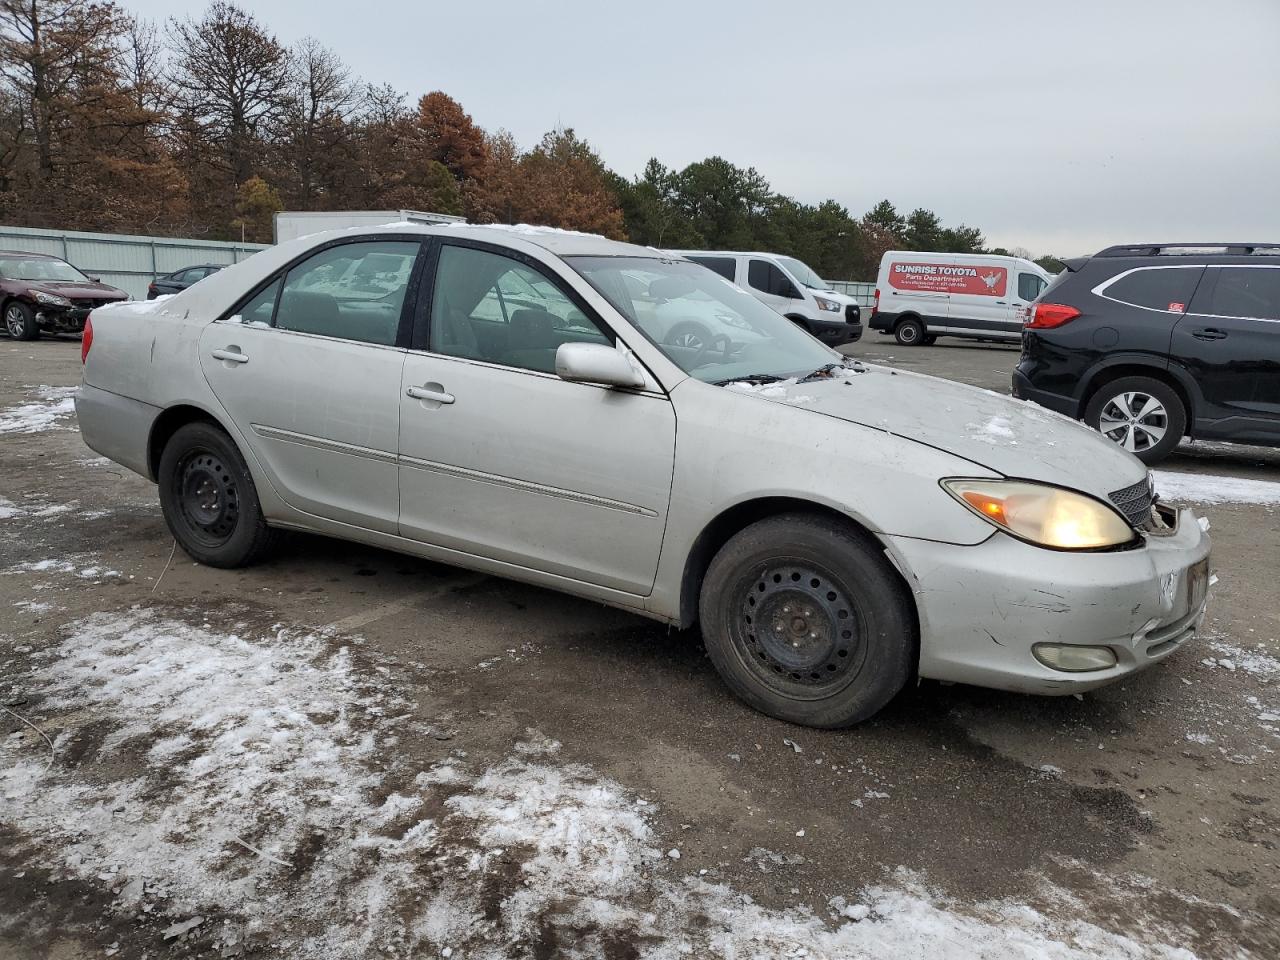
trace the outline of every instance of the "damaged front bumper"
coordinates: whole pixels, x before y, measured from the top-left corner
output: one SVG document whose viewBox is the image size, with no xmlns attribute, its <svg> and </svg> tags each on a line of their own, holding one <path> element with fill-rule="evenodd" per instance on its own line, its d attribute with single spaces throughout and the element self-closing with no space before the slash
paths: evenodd
<svg viewBox="0 0 1280 960">
<path fill-rule="evenodd" d="M 1142 547 L 1111 552 L 1069 553 L 1037 548 L 1000 533 L 973 547 L 897 537 L 887 539 L 915 594 L 921 629 L 920 676 L 1027 693 L 1068 694 L 1096 688 L 1160 661 L 1196 634 L 1205 616 L 1210 540 L 1190 510 L 1181 510 L 1172 530 L 1162 535 L 1145 535 Z M 1040 643 L 1109 648 L 1116 655 L 1114 665 L 1086 672 L 1069 672 L 1045 666 L 1032 652 Z"/>
</svg>

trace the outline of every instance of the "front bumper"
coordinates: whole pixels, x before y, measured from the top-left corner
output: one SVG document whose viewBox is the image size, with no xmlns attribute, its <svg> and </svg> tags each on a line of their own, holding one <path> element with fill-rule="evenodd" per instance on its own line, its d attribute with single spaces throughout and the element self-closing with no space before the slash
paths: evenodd
<svg viewBox="0 0 1280 960">
<path fill-rule="evenodd" d="M 914 591 L 921 627 L 920 676 L 1026 693 L 1063 694 L 1080 692 L 1108 684 L 1160 661 L 1193 637 L 1203 621 L 1206 602 L 1196 592 L 1191 571 L 1207 561 L 1211 542 L 1190 510 L 1182 510 L 1173 534 L 1149 537 L 1141 548 L 1103 553 L 1069 553 L 1037 548 L 1000 533 L 973 547 L 896 537 L 887 538 Z M 1085 673 L 1064 673 L 1041 664 L 1031 651 L 1038 642 L 1111 647 L 1118 661 L 1113 667 Z"/>
<path fill-rule="evenodd" d="M 837 321 L 818 320 L 806 322 L 813 335 L 825 344 L 836 346 L 860 340 L 863 333 L 863 327 L 860 321 Z"/>
<path fill-rule="evenodd" d="M 71 306 L 66 307 L 36 303 L 34 307 L 37 326 L 43 329 L 63 333 L 74 333 L 83 331 L 86 321 L 92 310 L 109 303 L 122 302 L 118 300 L 107 300 L 103 301 L 73 301 Z"/>
</svg>

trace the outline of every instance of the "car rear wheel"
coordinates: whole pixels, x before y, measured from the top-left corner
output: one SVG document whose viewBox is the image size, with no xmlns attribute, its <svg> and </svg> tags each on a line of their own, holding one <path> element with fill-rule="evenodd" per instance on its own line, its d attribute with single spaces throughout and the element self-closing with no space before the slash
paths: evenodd
<svg viewBox="0 0 1280 960">
<path fill-rule="evenodd" d="M 715 555 L 704 579 L 700 599 L 702 635 L 711 660 L 730 689 L 749 706 L 776 718 L 813 727 L 836 728 L 853 725 L 875 714 L 903 687 L 912 672 L 916 646 L 915 627 L 907 592 L 882 552 L 855 530 L 813 515 L 789 514 L 763 520 L 738 533 Z"/>
<path fill-rule="evenodd" d="M 902 345 L 907 346 L 919 345 L 926 336 L 924 326 L 917 318 L 907 318 L 897 323 L 894 329 L 894 335 L 897 342 Z"/>
<path fill-rule="evenodd" d="M 15 300 L 10 302 L 4 309 L 4 318 L 5 326 L 9 336 L 15 340 L 28 341 L 34 340 L 38 337 L 39 332 L 34 313 L 29 306 Z"/>
<path fill-rule="evenodd" d="M 161 456 L 158 480 L 162 513 L 175 539 L 193 559 L 210 566 L 227 568 L 248 565 L 260 557 L 270 546 L 273 532 L 267 527 L 246 463 L 228 434 L 208 422 L 194 422 L 177 429 L 166 445 Z"/>
<path fill-rule="evenodd" d="M 685 347 L 691 349 L 701 349 L 709 342 L 710 334 L 706 327 L 693 321 L 684 321 L 674 325 L 669 331 L 665 339 L 665 344 Z"/>
<path fill-rule="evenodd" d="M 1161 381 L 1146 377 L 1125 377 L 1107 384 L 1093 395 L 1086 409 L 1085 422 L 1148 464 L 1162 460 L 1177 446 L 1185 432 L 1187 412 L 1181 399 L 1173 388 Z"/>
</svg>

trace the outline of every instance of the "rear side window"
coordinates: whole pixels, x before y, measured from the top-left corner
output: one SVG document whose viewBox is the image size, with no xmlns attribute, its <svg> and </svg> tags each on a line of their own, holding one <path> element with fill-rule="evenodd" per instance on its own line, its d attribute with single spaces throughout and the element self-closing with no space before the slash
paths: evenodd
<svg viewBox="0 0 1280 960">
<path fill-rule="evenodd" d="M 776 265 L 766 261 L 753 259 L 749 261 L 748 276 L 748 282 L 751 287 L 767 294 L 790 298 L 799 298 L 799 293 L 791 282 Z"/>
<path fill-rule="evenodd" d="M 1111 282 L 1101 291 L 1103 296 L 1128 304 L 1155 310 L 1177 313 L 1185 312 L 1203 272 L 1203 267 L 1185 268 L 1158 268 L 1140 268 Z"/>
<path fill-rule="evenodd" d="M 351 243 L 324 249 L 291 269 L 286 275 L 275 315 L 275 326 L 283 329 L 376 344 L 395 345 L 402 307 L 413 266 L 419 250 L 417 242 L 377 242 Z"/>
<path fill-rule="evenodd" d="M 708 268 L 733 283 L 736 273 L 736 262 L 733 258 L 711 257 L 687 257 L 692 261 Z"/>
<path fill-rule="evenodd" d="M 1034 301 L 1046 286 L 1046 281 L 1036 274 L 1024 273 L 1018 273 L 1018 294 L 1020 299 L 1027 302 Z"/>
<path fill-rule="evenodd" d="M 1209 288 L 1207 296 L 1197 298 L 1195 312 L 1217 316 L 1239 318 L 1280 319 L 1280 268 L 1223 267 L 1211 272 L 1205 283 Z"/>
</svg>

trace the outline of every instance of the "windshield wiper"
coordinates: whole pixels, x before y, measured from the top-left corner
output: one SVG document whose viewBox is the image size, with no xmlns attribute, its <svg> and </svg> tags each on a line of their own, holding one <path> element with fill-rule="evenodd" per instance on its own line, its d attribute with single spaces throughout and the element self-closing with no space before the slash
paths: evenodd
<svg viewBox="0 0 1280 960">
<path fill-rule="evenodd" d="M 826 376 L 839 376 L 834 371 L 845 370 L 859 373 L 865 371 L 865 369 L 857 360 L 850 362 L 833 362 L 825 365 L 799 379 L 800 384 Z"/>
<path fill-rule="evenodd" d="M 782 381 L 784 378 L 775 374 L 763 373 L 755 373 L 736 376 L 717 381 L 713 381 L 711 385 L 724 386 L 735 382 L 750 381 L 765 383 Z"/>
</svg>

